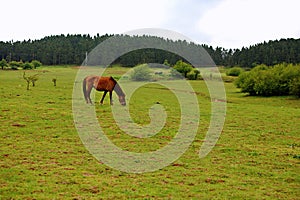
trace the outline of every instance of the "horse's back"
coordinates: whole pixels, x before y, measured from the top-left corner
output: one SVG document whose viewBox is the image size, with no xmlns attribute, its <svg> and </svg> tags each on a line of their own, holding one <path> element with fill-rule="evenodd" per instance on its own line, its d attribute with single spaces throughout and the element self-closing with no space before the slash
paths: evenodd
<svg viewBox="0 0 300 200">
<path fill-rule="evenodd" d="M 111 91 L 113 90 L 116 83 L 116 81 L 111 77 L 94 76 L 93 75 L 93 80 L 94 84 L 93 85 L 96 90 L 101 91 Z"/>
</svg>

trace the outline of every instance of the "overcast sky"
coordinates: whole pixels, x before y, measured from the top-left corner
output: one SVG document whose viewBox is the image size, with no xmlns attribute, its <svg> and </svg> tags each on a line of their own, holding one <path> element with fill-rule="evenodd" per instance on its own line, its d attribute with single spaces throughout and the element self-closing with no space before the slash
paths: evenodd
<svg viewBox="0 0 300 200">
<path fill-rule="evenodd" d="M 111 34 L 122 33 L 136 29 L 149 28 L 159 28 L 166 29 L 178 32 L 186 36 L 196 43 L 202 43 L 214 46 L 219 46 L 227 48 L 239 48 L 266 41 L 284 38 L 300 38 L 299 12 L 300 4 L 300 0 L 7 0 L 0 3 L 1 9 L 0 13 L 1 19 L 0 41 L 18 41 L 16 40 L 40 39 L 46 36 L 61 34 L 89 34 L 92 36 L 98 33 L 101 35 L 106 33 Z"/>
</svg>

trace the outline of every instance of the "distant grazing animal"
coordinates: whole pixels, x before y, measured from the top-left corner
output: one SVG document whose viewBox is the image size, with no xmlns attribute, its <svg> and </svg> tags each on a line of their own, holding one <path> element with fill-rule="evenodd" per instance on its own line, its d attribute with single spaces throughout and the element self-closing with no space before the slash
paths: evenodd
<svg viewBox="0 0 300 200">
<path fill-rule="evenodd" d="M 90 97 L 90 95 L 92 88 L 94 88 L 98 91 L 104 91 L 104 93 L 100 101 L 100 104 L 103 104 L 103 101 L 107 93 L 108 92 L 109 92 L 110 98 L 110 104 L 113 105 L 112 98 L 112 91 L 114 90 L 116 93 L 118 95 L 120 104 L 124 106 L 126 105 L 125 96 L 125 95 L 121 88 L 117 82 L 116 80 L 111 77 L 90 76 L 89 76 L 88 76 L 84 78 L 83 83 L 83 91 L 86 102 L 92 104 Z"/>
</svg>

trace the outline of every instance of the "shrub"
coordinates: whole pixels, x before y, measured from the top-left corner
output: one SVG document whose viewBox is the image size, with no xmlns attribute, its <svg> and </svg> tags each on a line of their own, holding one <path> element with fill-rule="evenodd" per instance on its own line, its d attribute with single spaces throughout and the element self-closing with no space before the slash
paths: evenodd
<svg viewBox="0 0 300 200">
<path fill-rule="evenodd" d="M 170 67 L 171 65 L 166 58 L 163 63 L 163 65 Z"/>
<path fill-rule="evenodd" d="M 3 58 L 0 62 L 0 66 L 2 69 L 3 70 L 6 66 L 7 68 L 8 64 L 6 60 L 4 59 Z"/>
<path fill-rule="evenodd" d="M 151 71 L 148 65 L 146 64 L 141 64 L 143 65 L 136 66 L 133 70 L 133 71 L 130 75 L 131 80 L 136 81 L 150 81 L 151 79 Z"/>
<path fill-rule="evenodd" d="M 192 71 L 191 71 L 187 73 L 186 78 L 189 80 L 195 80 L 195 73 Z"/>
<path fill-rule="evenodd" d="M 285 95 L 292 94 L 298 96 L 299 86 L 300 69 L 300 65 L 295 66 L 295 65 L 280 64 L 273 67 L 268 67 L 264 65 L 260 65 L 254 68 L 250 71 L 241 73 L 235 82 L 236 86 L 243 92 L 249 93 L 251 95 L 271 96 L 274 95 Z"/>
<path fill-rule="evenodd" d="M 299 77 L 300 77 L 300 67 L 299 65 L 297 66 L 290 64 L 283 64 L 279 65 L 276 65 L 274 68 L 276 69 L 276 73 L 279 74 L 280 78 L 280 91 L 285 94 L 289 94 L 290 92 L 291 82 Z"/>
<path fill-rule="evenodd" d="M 263 96 L 267 96 L 276 95 L 279 91 L 279 77 L 275 75 L 272 71 L 273 70 L 263 70 L 259 72 L 258 71 L 254 74 L 255 76 L 253 89 L 257 95 Z"/>
<path fill-rule="evenodd" d="M 23 67 L 23 62 L 22 61 L 18 62 L 16 61 L 12 61 L 10 62 L 9 63 L 9 67 L 14 70 L 16 70 L 20 67 Z"/>
<path fill-rule="evenodd" d="M 42 63 L 36 60 L 32 60 L 31 63 L 34 69 L 38 68 L 38 67 L 42 66 Z"/>
<path fill-rule="evenodd" d="M 24 67 L 22 68 L 27 70 L 28 69 L 33 69 L 34 68 L 33 64 L 29 63 L 30 62 L 25 62 L 22 67 Z"/>
<path fill-rule="evenodd" d="M 176 69 L 172 68 L 171 67 L 170 75 L 172 78 L 177 79 L 184 79 L 184 78 L 181 73 L 179 73 Z"/>
<path fill-rule="evenodd" d="M 298 96 L 300 99 L 300 77 L 296 78 L 295 78 L 290 82 L 289 87 L 290 94 L 293 95 Z"/>
<path fill-rule="evenodd" d="M 249 72 L 245 72 L 241 74 L 240 75 L 235 81 L 235 85 L 239 88 L 241 88 L 241 92 L 249 93 L 251 95 L 255 95 L 256 93 L 254 89 L 254 80 L 255 82 L 254 78 L 253 73 Z"/>
<path fill-rule="evenodd" d="M 225 82 L 230 83 L 234 82 L 236 79 L 234 77 L 230 76 L 222 76 L 222 80 Z"/>
<path fill-rule="evenodd" d="M 189 72 L 187 74 L 186 78 L 190 80 L 197 80 L 198 78 L 199 73 L 200 75 L 200 71 L 196 69 L 194 69 Z"/>
<path fill-rule="evenodd" d="M 233 67 L 227 70 L 226 71 L 226 75 L 229 76 L 238 76 L 245 70 L 240 67 Z"/>
<path fill-rule="evenodd" d="M 195 80 L 197 80 L 200 73 L 201 72 L 197 69 L 193 69 L 193 71 L 195 74 Z"/>
<path fill-rule="evenodd" d="M 186 78 L 187 78 L 187 74 L 191 71 L 193 70 L 193 69 L 192 65 L 191 65 L 187 63 L 182 61 L 182 60 L 178 60 L 180 61 L 177 61 L 173 68 L 177 70 L 180 73 Z"/>
</svg>

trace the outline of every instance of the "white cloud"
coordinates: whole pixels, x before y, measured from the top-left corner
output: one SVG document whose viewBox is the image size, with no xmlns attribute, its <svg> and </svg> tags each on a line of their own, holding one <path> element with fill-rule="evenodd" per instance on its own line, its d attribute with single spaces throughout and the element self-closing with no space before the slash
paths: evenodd
<svg viewBox="0 0 300 200">
<path fill-rule="evenodd" d="M 240 48 L 243 46 L 247 46 L 268 40 L 285 38 L 290 37 L 300 37 L 300 32 L 298 18 L 298 11 L 300 7 L 300 1 L 294 0 L 287 0 L 283 1 L 273 0 L 225 0 L 214 8 L 206 12 L 204 16 L 198 21 L 198 31 L 207 35 L 211 38 L 210 43 L 214 46 L 220 46 L 232 48 Z"/>
<path fill-rule="evenodd" d="M 0 41 L 32 39 L 38 39 L 45 36 L 61 34 L 86 34 L 95 35 L 96 33 L 103 34 L 107 33 L 110 34 L 122 33 L 136 29 L 151 28 L 160 28 L 173 30 L 185 35 L 194 41 L 215 46 L 221 46 L 227 48 L 239 48 L 267 40 L 291 37 L 300 37 L 300 28 L 298 20 L 298 9 L 300 6 L 300 0 L 181 0 L 98 0 L 11 0 L 1 2 L 1 15 L 4 19 L 1 24 L 4 28 L 0 33 Z"/>
<path fill-rule="evenodd" d="M 124 1 L 122 0 L 112 0 L 108 1 L 104 0 L 87 0 L 83 1 L 75 0 L 53 0 L 49 1 L 31 0 L 24 1 L 22 0 L 13 0 L 4 2 L 5 8 L 1 14 L 3 16 L 8 16 L 6 21 L 4 21 L 4 27 L 7 27 L 6 31 L 0 33 L 0 40 L 17 40 L 38 38 L 49 35 L 73 33 L 88 33 L 92 35 L 97 33 L 104 34 L 122 33 L 129 30 L 150 27 L 158 27 L 166 21 L 168 12 L 169 4 L 167 0 L 153 0 L 149 1 L 131 0 Z"/>
<path fill-rule="evenodd" d="M 200 43 L 204 43 L 206 40 L 206 36 L 202 34 L 198 31 L 197 24 L 198 20 L 202 17 L 205 12 L 220 2 L 222 0 L 180 0 L 173 4 L 172 8 L 172 12 L 169 13 L 168 17 L 169 17 L 165 24 L 163 24 L 164 28 L 167 28 L 172 30 L 177 31 L 185 35 L 191 39 L 192 40 Z"/>
</svg>

